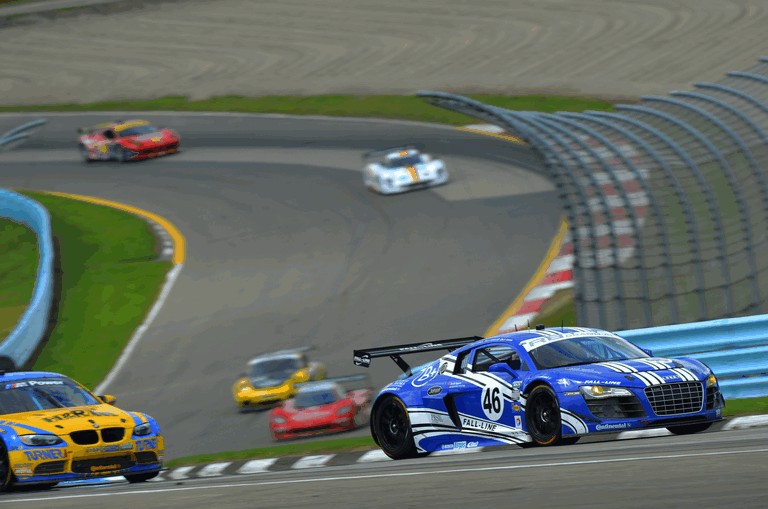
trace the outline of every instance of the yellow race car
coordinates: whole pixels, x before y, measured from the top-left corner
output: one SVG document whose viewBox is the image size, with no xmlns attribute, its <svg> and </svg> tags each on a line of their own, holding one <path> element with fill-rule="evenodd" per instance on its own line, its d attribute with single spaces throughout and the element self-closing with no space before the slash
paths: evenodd
<svg viewBox="0 0 768 509">
<path fill-rule="evenodd" d="M 75 381 L 61 374 L 46 372 L 0 372 L 0 492 L 14 485 L 34 484 L 51 487 L 59 482 L 119 475 L 131 482 L 142 482 L 157 476 L 161 469 L 164 455 L 164 439 L 155 420 L 143 413 L 124 411 L 114 406 L 115 398 L 108 395 L 96 396 Z"/>
<path fill-rule="evenodd" d="M 309 361 L 305 353 L 309 348 L 293 349 L 257 356 L 249 361 L 247 373 L 237 380 L 232 388 L 233 397 L 238 407 L 241 412 L 252 410 L 270 408 L 294 396 L 296 392 L 296 384 L 304 382 L 324 379 L 326 375 L 326 369 L 323 363 Z"/>
</svg>

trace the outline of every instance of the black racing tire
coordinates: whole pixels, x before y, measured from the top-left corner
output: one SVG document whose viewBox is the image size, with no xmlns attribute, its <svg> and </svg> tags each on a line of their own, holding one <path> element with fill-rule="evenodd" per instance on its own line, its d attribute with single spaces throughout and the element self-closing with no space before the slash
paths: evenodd
<svg viewBox="0 0 768 509">
<path fill-rule="evenodd" d="M 701 423 L 689 425 L 673 426 L 666 427 L 670 432 L 676 435 L 686 435 L 693 434 L 705 431 L 711 427 L 712 423 L 710 422 L 704 422 L 706 423 Z"/>
<path fill-rule="evenodd" d="M 540 446 L 546 446 L 557 445 L 562 440 L 562 427 L 559 403 L 556 394 L 549 386 L 539 385 L 532 390 L 527 399 L 525 416 L 528 432 L 532 439 L 534 444 Z"/>
<path fill-rule="evenodd" d="M 386 455 L 395 460 L 417 457 L 417 452 L 413 437 L 412 430 L 405 405 L 398 397 L 390 395 L 385 397 L 377 406 L 373 418 L 373 425 L 378 443 Z"/>
<path fill-rule="evenodd" d="M 4 442 L 0 438 L 0 492 L 8 491 L 13 486 L 14 478 L 9 458 L 7 449 Z"/>
<path fill-rule="evenodd" d="M 89 153 L 87 149 L 84 144 L 79 144 L 78 148 L 82 158 L 85 163 L 91 163 L 94 161 L 90 157 Z"/>
<path fill-rule="evenodd" d="M 149 472 L 146 473 L 127 475 L 124 476 L 129 483 L 138 483 L 147 481 L 156 477 L 160 472 Z"/>
</svg>

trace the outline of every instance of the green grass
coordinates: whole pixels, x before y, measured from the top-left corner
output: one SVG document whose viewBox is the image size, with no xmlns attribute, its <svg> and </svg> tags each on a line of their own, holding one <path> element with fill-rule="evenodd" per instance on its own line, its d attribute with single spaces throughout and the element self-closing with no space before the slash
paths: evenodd
<svg viewBox="0 0 768 509">
<path fill-rule="evenodd" d="M 759 397 L 757 398 L 751 398 L 727 400 L 724 415 L 732 417 L 738 416 L 764 414 L 768 414 L 768 397 Z"/>
<path fill-rule="evenodd" d="M 18 223 L 5 219 L 0 219 L 0 338 L 5 338 L 13 329 L 29 304 L 33 291 L 39 259 L 38 254 L 37 238 L 33 231 Z"/>
<path fill-rule="evenodd" d="M 371 96 L 327 95 L 306 97 L 288 96 L 275 96 L 253 97 L 226 96 L 194 101 L 184 97 L 166 97 L 157 99 L 122 101 L 107 101 L 84 104 L 54 104 L 19 106 L 0 106 L 0 112 L 11 112 L 24 111 L 28 112 L 121 111 L 160 111 L 274 113 L 278 114 L 371 117 L 433 122 L 454 125 L 478 123 L 478 119 L 438 108 L 415 96 Z M 534 95 L 528 96 L 512 96 L 471 95 L 471 97 L 489 104 L 515 110 L 530 110 L 546 112 L 565 111 L 580 112 L 588 109 L 601 110 L 613 110 L 613 102 L 599 99 Z"/>
<path fill-rule="evenodd" d="M 93 387 L 104 378 L 157 297 L 166 273 L 170 267 L 170 262 L 156 261 L 155 240 L 146 222 L 135 216 L 110 208 L 35 192 L 22 192 L 46 207 L 50 213 L 53 233 L 58 244 L 61 280 L 61 288 L 57 320 L 47 343 L 34 364 L 33 369 L 61 372 L 76 379 L 87 386 Z"/>
</svg>

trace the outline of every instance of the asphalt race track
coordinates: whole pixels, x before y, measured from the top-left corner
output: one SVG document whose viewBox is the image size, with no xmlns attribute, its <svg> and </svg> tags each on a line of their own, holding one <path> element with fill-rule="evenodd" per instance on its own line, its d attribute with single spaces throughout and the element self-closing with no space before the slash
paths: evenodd
<svg viewBox="0 0 768 509">
<path fill-rule="evenodd" d="M 739 431 L 708 433 L 690 436 L 673 436 L 616 442 L 601 442 L 549 448 L 516 449 L 478 454 L 438 455 L 413 460 L 287 471 L 275 473 L 206 478 L 180 481 L 159 481 L 131 487 L 125 482 L 95 487 L 62 487 L 47 491 L 35 491 L 6 494 L 0 499 L 0 506 L 49 509 L 120 507 L 160 507 L 167 509 L 198 507 L 293 509 L 299 507 L 352 509 L 429 508 L 445 505 L 483 509 L 501 507 L 573 509 L 676 507 L 680 509 L 725 508 L 755 509 L 765 507 L 765 480 L 768 470 L 768 427 Z"/>
<path fill-rule="evenodd" d="M 147 115 L 158 125 L 174 127 L 182 134 L 182 154 L 139 163 L 81 163 L 76 147 L 76 127 L 108 119 L 110 115 L 84 116 L 54 115 L 36 137 L 14 151 L 0 155 L 0 187 L 63 191 L 115 200 L 152 211 L 172 221 L 187 238 L 187 261 L 166 303 L 123 370 L 107 389 L 123 408 L 143 410 L 157 418 L 167 438 L 167 458 L 271 445 L 265 413 L 238 414 L 229 389 L 250 356 L 277 349 L 313 345 L 312 356 L 328 365 L 329 376 L 362 372 L 352 364 L 352 348 L 483 334 L 534 273 L 556 230 L 561 212 L 551 184 L 536 173 L 538 162 L 527 148 L 505 141 L 427 124 L 337 119 L 311 119 L 230 115 L 167 115 Z M 424 149 L 443 156 L 454 181 L 440 188 L 389 197 L 375 195 L 362 187 L 361 153 L 410 142 L 424 143 Z M 392 362 L 384 359 L 369 371 L 378 387 L 400 373 Z M 29 119 L 1 116 L 0 131 Z"/>
</svg>

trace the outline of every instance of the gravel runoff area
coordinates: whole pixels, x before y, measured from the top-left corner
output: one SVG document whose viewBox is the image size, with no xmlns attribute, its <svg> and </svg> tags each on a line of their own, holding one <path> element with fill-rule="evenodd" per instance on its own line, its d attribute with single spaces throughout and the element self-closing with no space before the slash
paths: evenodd
<svg viewBox="0 0 768 509">
<path fill-rule="evenodd" d="M 49 13 L 9 16 L 0 12 L 0 104 L 60 103 L 182 95 L 196 99 L 222 95 L 410 94 L 421 88 L 464 93 L 560 93 L 621 98 L 664 93 L 674 89 L 690 88 L 692 82 L 718 79 L 725 72 L 750 66 L 759 56 L 768 54 L 768 3 L 764 0 L 411 0 L 174 0 L 167 1 L 125 0 L 93 7 Z"/>
</svg>

